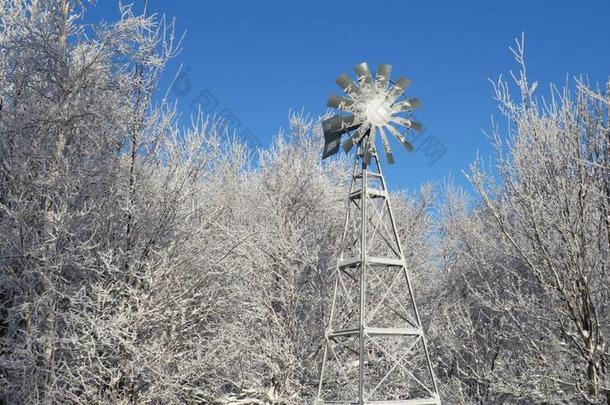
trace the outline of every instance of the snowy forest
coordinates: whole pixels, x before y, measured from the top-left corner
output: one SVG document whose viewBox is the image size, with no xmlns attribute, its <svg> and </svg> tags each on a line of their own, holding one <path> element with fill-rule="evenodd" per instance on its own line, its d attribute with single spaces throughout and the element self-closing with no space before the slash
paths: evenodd
<svg viewBox="0 0 610 405">
<path fill-rule="evenodd" d="M 303 404 L 315 397 L 337 254 L 353 155 L 321 161 L 321 118 L 288 111 L 290 127 L 278 133 L 269 147 L 252 150 L 213 116 L 196 115 L 187 129 L 177 122 L 181 106 L 167 100 L 159 79 L 181 45 L 181 35 L 168 18 L 122 6 L 120 20 L 85 26 L 82 20 L 88 6 L 71 0 L 0 0 L 0 404 Z M 474 193 L 448 183 L 391 194 L 400 237 L 410 246 L 407 258 L 441 396 L 444 404 L 610 404 L 610 83 L 601 87 L 576 77 L 564 87 L 552 87 L 547 98 L 537 96 L 537 83 L 527 77 L 522 41 L 512 47 L 518 73 L 489 87 L 498 105 L 497 124 L 487 134 L 496 151 L 494 161 L 476 161 L 464 169 Z"/>
</svg>

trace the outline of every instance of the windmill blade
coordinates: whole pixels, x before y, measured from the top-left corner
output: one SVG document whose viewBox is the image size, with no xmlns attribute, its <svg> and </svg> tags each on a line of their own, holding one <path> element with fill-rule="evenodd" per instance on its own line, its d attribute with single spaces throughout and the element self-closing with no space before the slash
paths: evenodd
<svg viewBox="0 0 610 405">
<path fill-rule="evenodd" d="M 360 83 L 364 82 L 370 85 L 371 84 L 373 83 L 372 77 L 367 63 L 365 62 L 359 64 L 354 67 L 356 74 Z"/>
<path fill-rule="evenodd" d="M 360 126 L 346 141 L 343 146 L 346 153 L 350 151 L 354 144 L 359 144 L 362 139 L 368 132 L 370 128 L 370 124 L 371 123 L 367 122 Z"/>
<path fill-rule="evenodd" d="M 343 89 L 346 94 L 351 95 L 358 94 L 359 92 L 359 88 L 357 84 L 353 82 L 353 81 L 349 76 L 344 73 L 342 73 L 335 81 L 340 88 Z"/>
<path fill-rule="evenodd" d="M 394 88 L 400 90 L 398 91 L 403 91 L 411 84 L 411 80 L 405 77 L 402 76 L 398 78 L 395 83 Z"/>
<path fill-rule="evenodd" d="M 376 79 L 377 86 L 385 91 L 386 87 L 391 75 L 392 66 L 388 64 L 379 64 L 377 68 Z"/>
<path fill-rule="evenodd" d="M 384 150 L 386 158 L 388 164 L 393 164 L 394 160 L 391 148 L 383 127 L 379 127 L 379 130 Z"/>
<path fill-rule="evenodd" d="M 391 91 L 390 90 L 389 98 L 391 102 L 394 102 L 403 91 L 411 84 L 411 80 L 405 77 L 400 76 L 396 81 Z"/>
<path fill-rule="evenodd" d="M 368 165 L 370 164 L 372 156 L 375 150 L 375 136 L 376 132 L 375 130 L 376 126 L 371 129 L 371 132 L 366 144 L 365 148 L 364 159 L 365 164 Z"/>
<path fill-rule="evenodd" d="M 423 125 L 420 123 L 401 117 L 396 116 L 392 116 L 389 121 L 396 123 L 400 125 L 405 126 L 414 130 L 417 132 L 422 132 L 423 130 Z"/>
<path fill-rule="evenodd" d="M 327 105 L 329 107 L 335 108 L 337 109 L 344 110 L 349 107 L 353 104 L 353 100 L 334 94 L 333 94 L 328 98 Z"/>
<path fill-rule="evenodd" d="M 398 112 L 411 110 L 415 108 L 421 108 L 422 104 L 420 100 L 417 98 L 410 98 L 412 99 L 405 100 L 395 104 L 392 106 L 392 110 Z"/>
<path fill-rule="evenodd" d="M 357 128 L 360 124 L 359 122 L 356 122 L 356 118 L 354 115 L 342 116 L 337 115 L 329 118 L 323 121 L 322 124 L 324 134 L 340 133 L 341 134 L 347 131 Z"/>
<path fill-rule="evenodd" d="M 343 145 L 343 150 L 344 148 L 345 153 L 348 153 L 352 148 L 354 144 L 354 135 L 353 135 L 347 139 Z"/>
<path fill-rule="evenodd" d="M 354 139 L 356 143 L 360 143 L 364 136 L 368 135 L 368 132 L 370 132 L 372 124 L 370 122 L 366 122 L 366 124 L 362 125 L 365 128 L 362 130 L 357 131 L 356 136 Z"/>
<path fill-rule="evenodd" d="M 414 148 L 412 144 L 405 139 L 405 138 L 397 129 L 390 125 L 386 126 L 398 141 L 403 144 L 403 145 L 407 150 L 409 152 L 413 152 Z"/>
<path fill-rule="evenodd" d="M 408 103 L 411 108 L 421 108 L 422 106 L 422 105 L 421 101 L 417 98 L 411 98 L 407 100 Z"/>
</svg>

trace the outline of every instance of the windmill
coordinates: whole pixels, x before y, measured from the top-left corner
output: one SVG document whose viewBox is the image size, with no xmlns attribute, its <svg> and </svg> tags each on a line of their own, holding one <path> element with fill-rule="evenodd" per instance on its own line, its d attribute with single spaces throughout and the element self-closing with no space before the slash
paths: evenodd
<svg viewBox="0 0 610 405">
<path fill-rule="evenodd" d="M 327 104 L 341 113 L 322 122 L 325 140 L 323 159 L 337 153 L 344 137 L 343 148 L 347 153 L 355 146 L 357 151 L 352 174 L 344 230 L 342 236 L 329 322 L 327 327 L 316 404 L 441 404 L 403 251 L 376 147 L 376 135 L 380 137 L 386 160 L 392 165 L 394 159 L 388 135 L 392 136 L 410 152 L 414 149 L 404 135 L 410 130 L 421 131 L 423 126 L 411 119 L 411 110 L 422 105 L 417 98 L 406 98 L 405 91 L 411 81 L 403 76 L 394 81 L 390 79 L 391 65 L 379 65 L 374 79 L 366 62 L 355 66 L 357 83 L 344 73 L 336 81 L 345 95 L 331 95 Z"/>
</svg>

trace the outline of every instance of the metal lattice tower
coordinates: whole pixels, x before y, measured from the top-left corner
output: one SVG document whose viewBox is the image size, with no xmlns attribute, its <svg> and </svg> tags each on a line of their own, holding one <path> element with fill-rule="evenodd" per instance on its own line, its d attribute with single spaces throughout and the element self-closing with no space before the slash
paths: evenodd
<svg viewBox="0 0 610 405">
<path fill-rule="evenodd" d="M 411 109 L 420 105 L 418 99 L 405 99 L 404 90 L 410 82 L 402 77 L 395 82 L 389 81 L 391 65 L 379 65 L 376 77 L 372 79 L 367 64 L 356 65 L 358 85 L 343 73 L 336 81 L 348 97 L 331 96 L 328 105 L 352 114 L 332 117 L 323 122 L 325 137 L 324 158 L 336 154 L 344 134 L 349 135 L 343 146 L 347 153 L 356 144 L 357 152 L 353 170 L 340 254 L 336 270 L 336 277 L 329 323 L 326 331 L 324 352 L 316 404 L 440 404 L 440 399 L 399 235 L 375 144 L 375 136 L 379 132 L 388 163 L 393 163 L 393 157 L 384 129 L 393 134 L 410 152 L 414 149 L 396 126 L 421 130 L 421 125 L 410 120 Z"/>
</svg>

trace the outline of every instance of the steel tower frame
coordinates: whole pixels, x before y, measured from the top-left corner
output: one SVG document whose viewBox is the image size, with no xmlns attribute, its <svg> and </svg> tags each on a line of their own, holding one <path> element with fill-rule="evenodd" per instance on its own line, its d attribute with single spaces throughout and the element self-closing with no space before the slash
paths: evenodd
<svg viewBox="0 0 610 405">
<path fill-rule="evenodd" d="M 366 137 L 358 147 L 353 169 L 339 257 L 336 269 L 336 277 L 329 321 L 325 336 L 324 352 L 315 404 L 441 405 L 441 403 L 419 314 L 413 294 L 413 290 L 385 181 L 372 135 Z"/>
</svg>

